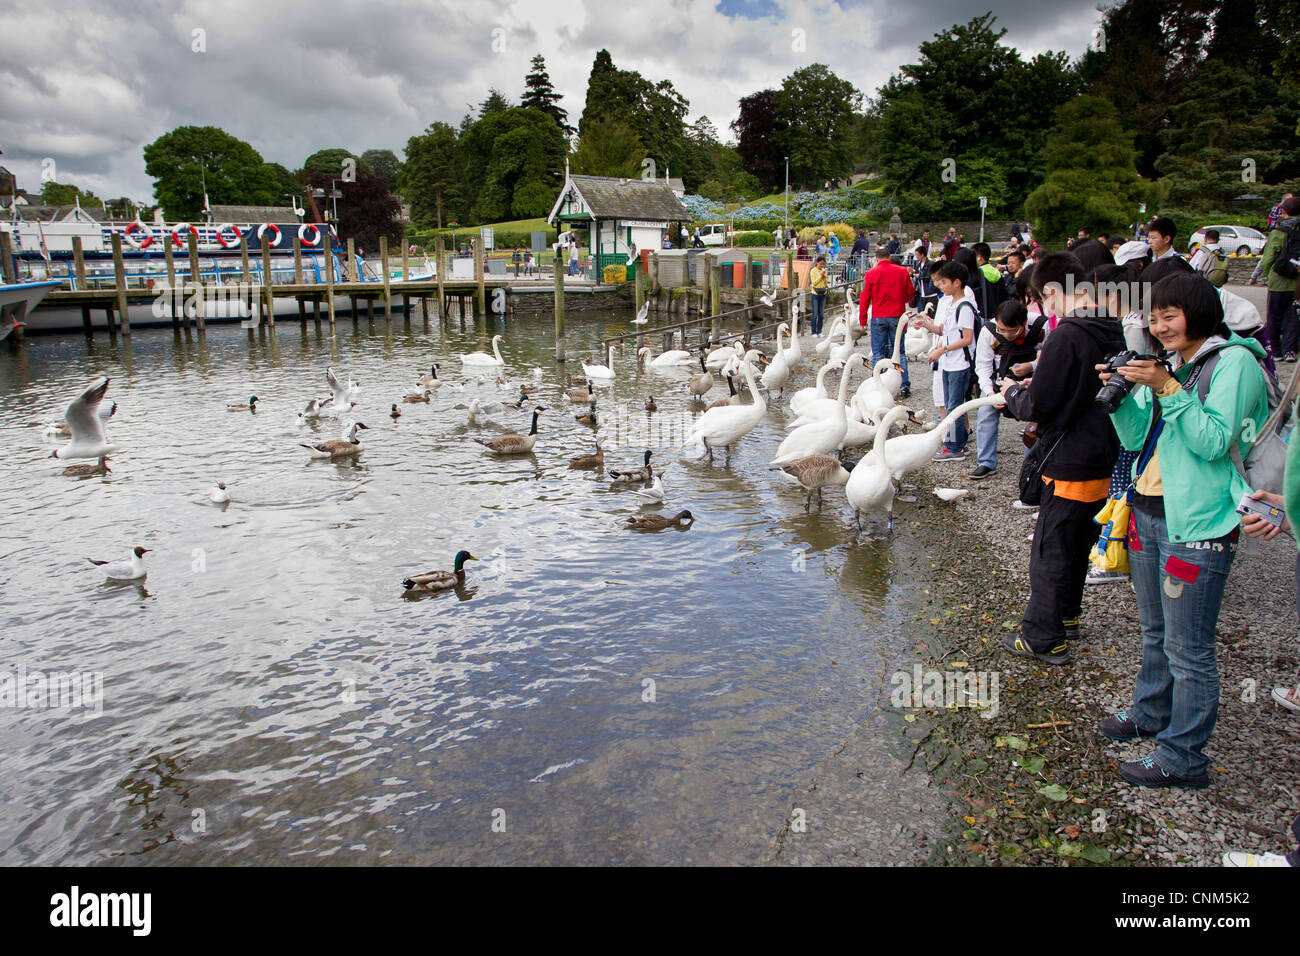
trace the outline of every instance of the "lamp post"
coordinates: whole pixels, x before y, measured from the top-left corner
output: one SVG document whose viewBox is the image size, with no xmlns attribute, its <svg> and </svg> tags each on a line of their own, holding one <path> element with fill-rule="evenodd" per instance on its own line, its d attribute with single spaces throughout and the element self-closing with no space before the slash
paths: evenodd
<svg viewBox="0 0 1300 956">
<path fill-rule="evenodd" d="M 782 236 L 783 244 L 789 231 L 789 157 L 785 156 L 785 231 Z"/>
</svg>

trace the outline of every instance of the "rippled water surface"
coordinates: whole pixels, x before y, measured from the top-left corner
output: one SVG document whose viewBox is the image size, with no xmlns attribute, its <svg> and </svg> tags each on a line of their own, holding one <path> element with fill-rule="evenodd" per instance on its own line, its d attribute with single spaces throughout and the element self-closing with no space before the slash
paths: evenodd
<svg viewBox="0 0 1300 956">
<path fill-rule="evenodd" d="M 102 714 L 0 707 L 0 863 L 484 862 L 757 862 L 768 858 L 799 779 L 877 703 L 882 665 L 896 650 L 901 587 L 888 583 L 905 541 L 855 540 L 842 492 L 827 492 L 825 512 L 804 515 L 802 493 L 766 470 L 787 416 L 779 407 L 740 446 L 729 468 L 680 458 L 670 444 L 690 408 L 682 386 L 690 372 L 637 376 L 629 354 L 618 358 L 615 383 L 597 389 L 608 466 L 638 464 L 649 439 L 667 471 L 668 512 L 688 507 L 698 518 L 691 530 L 641 534 L 620 527 L 639 502 L 597 473 L 569 470 L 566 458 L 592 449 L 592 429 L 576 424 L 561 384 L 603 335 L 629 330 L 626 316 L 570 315 L 568 372 L 556 372 L 549 316 L 511 318 L 504 331 L 507 382 L 529 381 L 541 366 L 542 435 L 534 455 L 501 460 L 484 453 L 458 402 L 512 397 L 489 380 L 387 413 L 434 360 L 451 381 L 466 382 L 457 354 L 488 347 L 494 323 L 340 322 L 337 335 L 282 322 L 273 336 L 214 326 L 204 340 L 140 329 L 131 345 L 78 336 L 34 337 L 19 351 L 0 350 L 3 552 L 0 587 L 0 670 L 102 672 Z M 98 375 L 111 376 L 113 475 L 81 480 L 64 476 L 40 430 Z M 311 395 L 323 395 L 326 364 L 360 381 L 364 452 L 355 462 L 312 462 L 300 441 L 338 435 L 335 419 L 300 432 L 295 411 Z M 476 554 L 465 591 L 407 600 L 400 583 L 408 573 L 445 567 L 462 547 Z M 135 544 L 151 548 L 144 586 L 107 586 L 85 557 L 124 559 Z M 223 510 L 206 499 L 218 479 L 229 484 L 233 502 Z M 225 405 L 260 396 L 255 416 Z M 653 393 L 661 410 L 649 420 L 640 406 Z M 510 410 L 523 431 L 530 413 Z"/>
</svg>

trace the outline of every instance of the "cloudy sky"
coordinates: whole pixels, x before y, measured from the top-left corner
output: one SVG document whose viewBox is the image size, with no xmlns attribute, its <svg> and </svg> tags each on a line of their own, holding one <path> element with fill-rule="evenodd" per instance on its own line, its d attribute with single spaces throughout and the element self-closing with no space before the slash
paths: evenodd
<svg viewBox="0 0 1300 956">
<path fill-rule="evenodd" d="M 575 126 L 584 102 L 588 74 L 596 50 L 608 47 L 618 67 L 637 70 L 652 80 L 668 78 L 691 103 L 691 120 L 705 113 L 725 137 L 741 96 L 778 84 L 791 71 L 814 62 L 825 62 L 869 96 L 935 32 L 992 8 L 1011 43 L 1026 56 L 1051 49 L 1081 55 L 1099 22 L 1095 0 L 988 0 L 973 5 L 952 0 L 643 0 L 621 6 L 595 0 L 468 0 L 141 0 L 127 4 L 102 0 L 68 0 L 54 4 L 0 0 L 0 163 L 16 173 L 23 189 L 39 190 L 43 160 L 61 182 L 72 182 L 101 196 L 152 200 L 152 181 L 144 172 L 141 148 L 177 125 L 215 125 L 252 144 L 265 159 L 295 169 L 320 147 L 390 148 L 400 157 L 407 138 L 437 119 L 454 123 L 494 85 L 517 100 L 532 56 L 540 51 Z"/>
</svg>

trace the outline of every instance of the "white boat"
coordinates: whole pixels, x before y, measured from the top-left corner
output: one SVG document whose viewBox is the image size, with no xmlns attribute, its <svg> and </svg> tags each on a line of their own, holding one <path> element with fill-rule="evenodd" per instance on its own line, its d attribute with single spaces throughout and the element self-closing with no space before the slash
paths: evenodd
<svg viewBox="0 0 1300 956">
<path fill-rule="evenodd" d="M 37 304 L 51 291 L 61 284 L 57 281 L 38 281 L 7 284 L 0 284 L 0 341 L 15 341 L 20 339 Z"/>
</svg>

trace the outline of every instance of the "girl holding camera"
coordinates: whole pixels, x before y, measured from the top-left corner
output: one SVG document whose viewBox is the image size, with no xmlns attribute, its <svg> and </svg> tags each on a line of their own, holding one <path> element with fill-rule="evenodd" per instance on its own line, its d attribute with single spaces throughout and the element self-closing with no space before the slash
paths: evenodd
<svg viewBox="0 0 1300 956">
<path fill-rule="evenodd" d="M 1176 274 L 1159 281 L 1151 290 L 1149 333 L 1166 349 L 1166 360 L 1132 359 L 1117 372 L 1134 386 L 1110 415 L 1123 448 L 1142 453 L 1136 464 L 1132 520 L 1129 529 L 1129 561 L 1142 631 L 1142 661 L 1130 707 L 1100 722 L 1098 732 L 1117 741 L 1153 736 L 1157 747 L 1151 756 L 1121 765 L 1120 774 L 1132 784 L 1200 788 L 1208 785 L 1208 759 L 1203 752 L 1217 718 L 1219 681 L 1215 651 L 1215 628 L 1239 533 L 1238 500 L 1250 489 L 1229 455 L 1244 430 L 1262 426 L 1268 416 L 1267 383 L 1260 365 L 1265 352 L 1258 342 L 1235 335 L 1223 323 L 1223 306 L 1215 288 L 1199 274 Z M 1198 395 L 1200 374 L 1211 376 L 1203 404 Z M 1104 383 L 1112 377 L 1097 365 Z M 1216 352 L 1211 369 L 1206 362 Z"/>
</svg>

